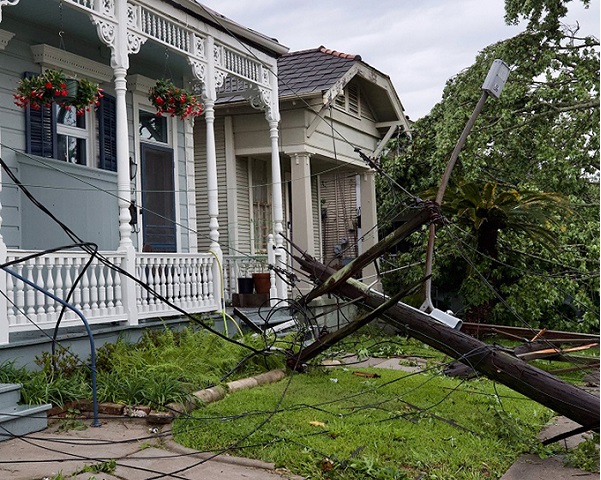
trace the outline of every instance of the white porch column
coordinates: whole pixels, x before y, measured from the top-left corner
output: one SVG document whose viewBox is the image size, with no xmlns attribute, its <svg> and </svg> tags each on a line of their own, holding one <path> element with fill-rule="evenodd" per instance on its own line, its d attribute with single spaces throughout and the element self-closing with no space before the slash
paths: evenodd
<svg viewBox="0 0 601 480">
<path fill-rule="evenodd" d="M 131 227 L 129 223 L 131 219 L 129 208 L 131 192 L 128 139 L 128 132 L 126 102 L 126 79 L 127 69 L 124 67 L 115 67 L 114 70 L 115 79 L 114 79 L 116 98 L 116 118 L 117 130 L 116 135 L 117 173 L 119 216 L 119 227 L 120 239 L 119 248 L 123 249 L 134 246 L 131 239 Z"/>
<path fill-rule="evenodd" d="M 138 52 L 144 40 L 128 31 L 128 9 L 127 0 L 115 0 L 114 9 L 116 19 L 115 30 L 106 29 L 101 19 L 93 18 L 99 37 L 111 48 L 111 65 L 113 69 L 116 101 L 116 128 L 117 182 L 119 213 L 119 230 L 120 238 L 118 250 L 126 255 L 120 267 L 131 275 L 135 277 L 135 252 L 131 238 L 131 227 L 129 223 L 131 219 L 129 211 L 130 194 L 129 133 L 128 128 L 126 98 L 126 77 L 129 66 L 129 54 Z M 121 276 L 122 283 L 123 305 L 128 318 L 128 325 L 138 325 L 138 318 L 135 282 L 127 277 Z"/>
<path fill-rule="evenodd" d="M 209 237 L 211 241 L 210 250 L 217 260 L 214 265 L 213 272 L 214 297 L 217 304 L 221 305 L 222 300 L 223 254 L 219 241 L 219 228 L 218 217 L 219 213 L 217 163 L 214 126 L 215 116 L 214 106 L 217 95 L 218 76 L 221 79 L 215 67 L 215 59 L 213 53 L 215 48 L 213 37 L 209 36 L 207 40 L 208 61 L 206 78 L 203 84 L 204 114 L 206 125 L 206 164 L 208 212 L 209 216 Z"/>
<path fill-rule="evenodd" d="M 291 186 L 292 200 L 291 210 L 292 232 L 292 241 L 298 246 L 311 256 L 315 256 L 316 249 L 314 239 L 314 230 L 312 200 L 311 187 L 311 175 L 310 154 L 304 152 L 291 154 Z M 310 288 L 310 283 L 305 283 L 300 286 L 301 293 L 307 293 Z"/>
<path fill-rule="evenodd" d="M 359 254 L 367 250 L 378 242 L 377 217 L 376 188 L 375 190 L 375 175 L 374 171 L 370 170 L 359 174 L 360 191 L 361 225 L 359 247 Z M 371 263 L 363 268 L 363 282 L 369 285 L 377 281 L 377 282 L 372 288 L 381 292 L 381 286 L 378 280 L 375 264 Z"/>
<path fill-rule="evenodd" d="M 206 166 L 207 182 L 208 211 L 209 217 L 209 236 L 211 240 L 210 250 L 216 253 L 222 251 L 219 242 L 219 228 L 218 217 L 219 213 L 218 196 L 218 189 L 217 166 L 214 127 L 214 121 L 215 117 L 214 108 L 214 102 L 211 100 L 205 100 L 205 111 L 204 115 L 206 124 L 206 150 L 207 162 Z"/>
<path fill-rule="evenodd" d="M 281 235 L 283 231 L 283 204 L 282 193 L 281 170 L 279 151 L 279 147 L 278 120 L 269 119 L 271 146 L 272 200 L 275 242 L 276 266 L 287 270 L 287 254 L 283 247 L 283 238 Z M 287 299 L 287 284 L 279 275 L 276 279 L 276 286 L 278 299 Z"/>
</svg>

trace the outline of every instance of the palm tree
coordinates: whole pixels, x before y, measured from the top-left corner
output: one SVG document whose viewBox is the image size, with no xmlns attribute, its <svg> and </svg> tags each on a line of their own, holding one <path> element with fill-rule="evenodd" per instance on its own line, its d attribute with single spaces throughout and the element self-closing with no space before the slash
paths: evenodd
<svg viewBox="0 0 601 480">
<path fill-rule="evenodd" d="M 511 188 L 501 188 L 498 183 L 479 183 L 462 181 L 454 188 L 448 188 L 444 198 L 442 208 L 445 215 L 454 217 L 458 223 L 466 227 L 474 234 L 477 251 L 494 259 L 498 259 L 498 247 L 499 231 L 505 230 L 523 233 L 537 243 L 550 250 L 556 246 L 555 234 L 549 228 L 554 221 L 554 214 L 559 210 L 570 211 L 567 200 L 560 194 L 530 191 L 521 191 Z"/>
</svg>

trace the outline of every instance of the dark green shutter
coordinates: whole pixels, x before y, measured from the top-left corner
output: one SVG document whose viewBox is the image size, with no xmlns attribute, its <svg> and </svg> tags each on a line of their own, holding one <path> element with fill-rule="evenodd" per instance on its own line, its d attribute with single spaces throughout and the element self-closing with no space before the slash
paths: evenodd
<svg viewBox="0 0 601 480">
<path fill-rule="evenodd" d="M 50 158 L 56 158 L 56 120 L 53 114 L 53 105 L 47 107 L 45 106 L 37 110 L 29 107 L 25 108 L 26 132 L 26 151 L 30 154 Z M 27 72 L 23 75 L 27 78 L 38 74 Z"/>
<path fill-rule="evenodd" d="M 109 95 L 105 94 L 100 100 L 100 104 L 97 110 L 99 129 L 100 160 L 99 164 L 99 168 L 111 171 L 117 171 L 117 147 L 116 104 L 116 98 Z"/>
</svg>

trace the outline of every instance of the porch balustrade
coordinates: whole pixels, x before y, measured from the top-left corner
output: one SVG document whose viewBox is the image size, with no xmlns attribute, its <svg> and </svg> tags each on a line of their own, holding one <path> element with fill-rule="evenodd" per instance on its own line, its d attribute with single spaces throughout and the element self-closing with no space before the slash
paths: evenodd
<svg viewBox="0 0 601 480">
<path fill-rule="evenodd" d="M 90 324 L 98 324 L 129 321 L 124 295 L 125 283 L 134 281 L 94 258 L 86 269 L 90 256 L 83 252 L 60 251 L 16 263 L 8 268 L 56 296 L 66 300 L 82 312 Z M 137 318 L 144 319 L 180 314 L 170 303 L 190 313 L 208 312 L 218 310 L 219 306 L 214 294 L 215 288 L 219 288 L 220 281 L 213 278 L 214 257 L 210 254 L 138 253 L 135 262 L 135 277 L 143 283 L 147 284 L 165 300 L 159 298 L 137 283 L 135 287 Z M 62 306 L 41 292 L 37 291 L 11 275 L 2 273 L 6 276 L 6 318 L 9 333 L 54 328 L 59 318 Z M 124 265 L 126 254 L 118 252 L 101 252 L 108 263 L 120 266 Z M 81 326 L 81 321 L 73 312 L 66 310 L 61 321 L 61 327 Z M 37 252 L 21 250 L 7 250 L 7 263 L 25 257 Z"/>
<path fill-rule="evenodd" d="M 213 279 L 213 271 L 214 257 L 210 254 L 143 253 L 136 255 L 136 277 L 169 302 L 190 313 L 213 311 L 219 308 L 214 294 L 215 288 L 219 286 L 219 279 Z M 149 318 L 164 314 L 174 314 L 175 310 L 164 301 L 137 283 L 136 288 L 136 297 L 138 314 L 139 318 Z"/>
<path fill-rule="evenodd" d="M 56 252 L 17 263 L 8 268 L 58 297 L 66 300 L 82 312 L 91 324 L 127 320 L 122 301 L 122 276 L 95 258 L 86 269 L 90 256 L 82 252 Z M 63 307 L 49 297 L 25 284 L 11 275 L 6 274 L 7 313 L 9 332 L 34 330 L 38 328 L 54 328 Z M 66 310 L 60 326 L 80 325 L 81 321 L 73 312 Z M 7 257 L 8 262 L 34 254 L 35 251 L 9 250 Z M 113 264 L 120 265 L 124 256 L 118 253 L 103 253 L 106 259 Z"/>
</svg>

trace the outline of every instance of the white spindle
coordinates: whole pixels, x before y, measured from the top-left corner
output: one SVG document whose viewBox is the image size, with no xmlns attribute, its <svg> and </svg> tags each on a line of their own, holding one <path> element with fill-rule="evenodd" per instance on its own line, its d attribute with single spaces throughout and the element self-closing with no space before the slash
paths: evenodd
<svg viewBox="0 0 601 480">
<path fill-rule="evenodd" d="M 120 272 L 112 271 L 114 288 L 114 305 L 118 312 L 121 312 L 123 306 L 122 299 L 121 276 Z"/>
<path fill-rule="evenodd" d="M 56 273 L 55 269 L 56 257 L 50 255 L 46 257 L 46 289 L 50 294 L 56 295 L 54 277 Z M 46 296 L 47 312 L 48 314 L 52 314 L 56 311 L 55 306 L 55 300 L 48 296 Z"/>
<path fill-rule="evenodd" d="M 81 278 L 79 286 L 81 290 L 82 296 L 82 309 L 85 313 L 87 315 L 90 309 L 90 284 L 88 276 L 90 272 L 90 267 L 86 268 L 86 258 L 81 257 L 76 260 L 80 265 Z"/>
<path fill-rule="evenodd" d="M 165 259 L 165 257 L 161 257 L 160 262 L 159 273 L 160 271 L 159 279 L 160 277 L 160 293 L 162 297 L 166 297 L 167 295 L 167 279 L 166 275 L 167 263 Z"/>
<path fill-rule="evenodd" d="M 172 303 L 174 295 L 173 280 L 173 271 L 174 265 L 168 260 L 174 260 L 171 258 L 165 258 L 166 281 L 166 298 Z"/>
<path fill-rule="evenodd" d="M 16 323 L 16 317 L 18 313 L 16 310 L 15 285 L 15 278 L 13 275 L 6 273 L 7 297 L 7 308 L 8 322 L 9 326 Z"/>
<path fill-rule="evenodd" d="M 208 302 L 207 305 L 212 305 L 214 302 L 214 284 L 213 273 L 212 262 L 209 262 L 208 257 L 206 260 L 207 264 L 206 269 L 208 282 L 207 283 L 208 294 L 207 297 Z"/>
<path fill-rule="evenodd" d="M 98 278 L 97 278 L 100 267 L 99 263 L 97 258 L 94 258 L 88 270 L 89 272 L 90 282 L 89 286 L 90 294 L 90 307 L 93 312 L 98 310 L 98 298 L 99 294 L 98 287 Z"/>
<path fill-rule="evenodd" d="M 35 301 L 35 290 L 28 285 L 26 288 L 26 296 L 25 296 L 27 307 L 26 314 L 30 317 L 35 314 L 35 307 L 34 309 Z M 29 282 L 34 283 L 33 270 L 33 265 L 31 260 L 27 263 L 26 268 L 26 278 Z"/>
<path fill-rule="evenodd" d="M 39 287 L 44 288 L 43 271 L 43 266 L 45 262 L 44 257 L 37 257 L 34 264 L 35 272 L 35 284 Z M 44 293 L 40 290 L 36 290 L 36 313 L 38 316 L 38 321 L 43 321 L 41 317 L 45 314 L 45 309 L 46 297 Z"/>
<path fill-rule="evenodd" d="M 23 323 L 26 321 L 25 316 L 25 285 L 23 281 L 18 278 L 15 283 L 16 287 L 16 303 L 17 311 L 16 313 L 17 319 L 15 323 Z M 15 272 L 21 276 L 23 276 L 23 272 L 24 268 L 22 263 L 18 263 L 14 267 Z"/>
<path fill-rule="evenodd" d="M 106 270 L 109 268 L 102 264 L 98 266 L 98 306 L 100 314 L 103 316 L 107 314 L 106 293 Z"/>
</svg>

